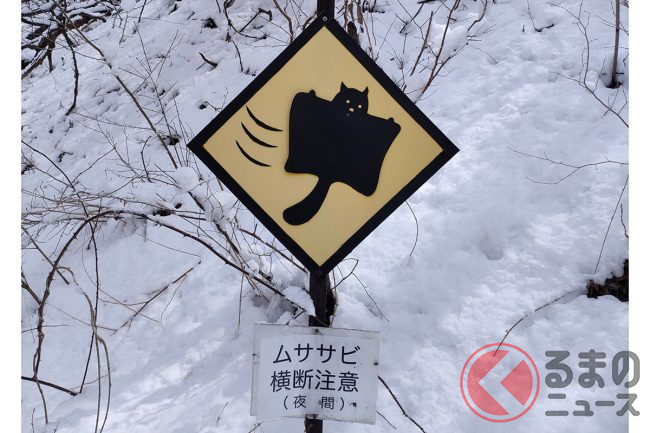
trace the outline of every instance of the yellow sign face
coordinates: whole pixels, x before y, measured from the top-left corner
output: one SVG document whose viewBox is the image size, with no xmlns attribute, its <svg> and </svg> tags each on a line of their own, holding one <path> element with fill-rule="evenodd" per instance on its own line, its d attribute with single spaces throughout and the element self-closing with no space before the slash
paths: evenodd
<svg viewBox="0 0 650 433">
<path fill-rule="evenodd" d="M 189 147 L 282 243 L 312 272 L 328 272 L 405 200 L 457 152 L 456 148 L 347 35 L 336 22 L 319 17 L 190 143 Z"/>
</svg>

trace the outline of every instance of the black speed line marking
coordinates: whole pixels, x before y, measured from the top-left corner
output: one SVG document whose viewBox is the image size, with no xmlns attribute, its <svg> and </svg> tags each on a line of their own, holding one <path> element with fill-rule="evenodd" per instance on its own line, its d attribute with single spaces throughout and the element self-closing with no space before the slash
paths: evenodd
<svg viewBox="0 0 650 433">
<path fill-rule="evenodd" d="M 236 140 L 236 144 L 242 154 L 251 162 L 259 166 L 266 167 L 270 167 L 270 165 L 259 161 L 250 156 L 241 146 Z"/>
</svg>

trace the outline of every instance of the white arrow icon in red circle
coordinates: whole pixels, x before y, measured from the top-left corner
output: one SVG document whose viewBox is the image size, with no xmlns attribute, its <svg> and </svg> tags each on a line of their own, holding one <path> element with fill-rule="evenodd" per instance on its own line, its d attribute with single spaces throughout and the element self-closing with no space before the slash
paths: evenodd
<svg viewBox="0 0 650 433">
<path fill-rule="evenodd" d="M 504 422 L 511 421 L 521 416 L 530 409 L 535 401 L 539 391 L 539 375 L 536 365 L 528 354 L 516 346 L 504 343 L 494 343 L 483 347 L 472 354 L 464 365 L 461 375 L 461 392 L 466 403 L 471 410 L 483 419 L 495 422 Z"/>
</svg>

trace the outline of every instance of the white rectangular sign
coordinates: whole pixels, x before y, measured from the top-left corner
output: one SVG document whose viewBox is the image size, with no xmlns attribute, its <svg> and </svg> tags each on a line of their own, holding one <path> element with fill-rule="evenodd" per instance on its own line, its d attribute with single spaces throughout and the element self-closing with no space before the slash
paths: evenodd
<svg viewBox="0 0 650 433">
<path fill-rule="evenodd" d="M 379 354 L 379 332 L 329 328 L 274 325 L 257 323 L 255 327 L 251 414 L 263 419 L 294 417 L 356 422 L 374 424 L 376 415 L 376 394 Z"/>
</svg>

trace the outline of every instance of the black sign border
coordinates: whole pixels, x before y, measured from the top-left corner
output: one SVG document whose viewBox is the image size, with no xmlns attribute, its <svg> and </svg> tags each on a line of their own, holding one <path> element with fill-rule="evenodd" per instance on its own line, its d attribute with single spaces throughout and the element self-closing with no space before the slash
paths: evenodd
<svg viewBox="0 0 650 433">
<path fill-rule="evenodd" d="M 398 87 L 343 29 L 335 20 L 320 15 L 282 52 L 200 132 L 189 142 L 188 147 L 247 208 L 310 272 L 321 275 L 329 272 L 339 263 L 405 201 L 457 153 L 458 149 L 431 121 Z M 327 28 L 382 86 L 395 100 L 442 148 L 442 152 L 391 199 L 356 232 L 320 267 L 248 194 L 206 150 L 203 146 L 216 131 L 220 128 L 242 107 L 323 27 Z"/>
</svg>

